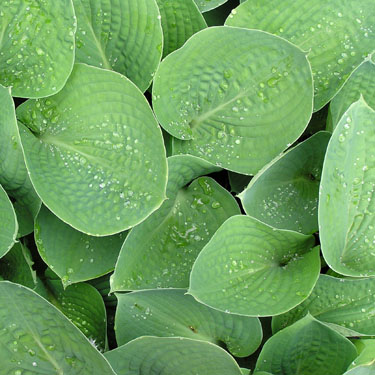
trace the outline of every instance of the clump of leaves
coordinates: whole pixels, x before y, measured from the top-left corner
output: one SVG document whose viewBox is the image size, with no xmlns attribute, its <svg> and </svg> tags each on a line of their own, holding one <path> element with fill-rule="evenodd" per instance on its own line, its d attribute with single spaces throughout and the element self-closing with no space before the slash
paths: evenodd
<svg viewBox="0 0 375 375">
<path fill-rule="evenodd" d="M 345 1 L 259 0 L 3 0 L 0 5 L 0 341 L 0 360 L 4 374 L 159 375 L 185 374 L 214 375 L 269 374 L 274 375 L 375 374 L 375 127 L 374 94 L 375 72 L 375 10 L 372 0 Z"/>
</svg>

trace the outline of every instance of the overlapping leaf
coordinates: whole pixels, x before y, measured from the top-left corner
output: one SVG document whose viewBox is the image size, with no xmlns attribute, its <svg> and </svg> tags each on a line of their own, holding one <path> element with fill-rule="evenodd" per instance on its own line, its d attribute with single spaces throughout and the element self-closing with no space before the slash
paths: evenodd
<svg viewBox="0 0 375 375">
<path fill-rule="evenodd" d="M 201 12 L 206 12 L 215 8 L 223 4 L 229 0 L 194 0 Z"/>
<path fill-rule="evenodd" d="M 20 130 L 26 163 L 33 185 L 46 206 L 61 219 L 80 231 L 93 235 L 108 235 L 120 232 L 139 223 L 160 206 L 165 197 L 165 193 L 167 166 L 161 132 L 145 99 L 139 90 L 127 79 L 117 73 L 81 64 L 77 64 L 67 84 L 60 93 L 47 99 L 28 101 L 16 109 L 20 122 Z"/>
<path fill-rule="evenodd" d="M 245 174 L 254 174 L 298 138 L 306 127 L 312 113 L 312 79 L 310 67 L 305 55 L 300 49 L 282 39 L 260 31 L 226 27 L 212 27 L 195 34 L 177 51 L 164 59 L 156 74 L 153 87 L 153 107 L 160 123 L 169 133 L 178 138 L 173 140 L 173 153 L 178 153 L 195 155 L 230 170 Z"/>
<path fill-rule="evenodd" d="M 275 229 L 253 218 L 246 216 L 235 216 L 230 218 L 221 226 L 201 252 L 194 263 L 191 274 L 189 293 L 199 301 L 209 306 L 223 311 L 250 316 L 260 316 L 275 315 L 289 310 L 299 304 L 308 297 L 316 282 L 320 269 L 319 252 L 318 248 L 311 250 L 314 245 L 314 237 L 291 231 Z"/>
<path fill-rule="evenodd" d="M 309 53 L 308 56 L 314 75 L 315 96 L 314 109 L 318 110 L 331 100 L 340 89 L 353 70 L 374 50 L 375 35 L 373 27 L 375 20 L 375 14 L 372 0 L 359 0 L 355 2 L 338 0 L 316 0 L 312 2 L 307 2 L 303 0 L 288 0 L 284 1 L 274 0 L 269 1 L 257 0 L 249 0 L 234 9 L 226 22 L 228 26 L 233 26 L 264 30 L 287 39 Z"/>
</svg>

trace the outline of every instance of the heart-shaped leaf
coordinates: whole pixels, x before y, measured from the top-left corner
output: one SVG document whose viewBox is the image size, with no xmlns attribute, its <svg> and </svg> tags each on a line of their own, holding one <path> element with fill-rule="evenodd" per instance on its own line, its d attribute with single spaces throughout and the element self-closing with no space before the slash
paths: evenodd
<svg viewBox="0 0 375 375">
<path fill-rule="evenodd" d="M 105 356 L 118 374 L 135 375 L 152 375 L 156 373 L 160 375 L 178 374 L 183 375 L 197 374 L 202 375 L 241 375 L 241 371 L 234 359 L 225 351 L 212 343 L 184 338 L 170 338 L 150 337 L 146 336 L 134 340 L 114 350 L 105 353 Z"/>
<path fill-rule="evenodd" d="M 5 86 L 12 86 L 13 95 L 20 97 L 35 98 L 53 95 L 62 89 L 72 70 L 74 62 L 74 37 L 76 29 L 76 22 L 72 0 L 61 0 L 57 1 L 51 0 L 42 1 L 36 0 L 15 0 L 11 1 L 2 1 L 0 13 L 0 83 Z"/>
<path fill-rule="evenodd" d="M 375 113 L 362 99 L 353 104 L 343 116 L 333 133 L 328 146 L 323 168 L 320 189 L 319 214 L 320 240 L 324 257 L 330 268 L 339 273 L 352 276 L 375 276 L 375 219 L 373 215 L 375 208 L 375 201 L 373 197 L 375 182 L 375 130 L 374 126 L 375 118 Z"/>
<path fill-rule="evenodd" d="M 0 319 L 1 325 L 0 344 L 6 350 L 0 350 L 0 361 L 2 365 L 2 371 L 7 374 L 21 375 L 27 372 L 34 375 L 50 374 L 89 375 L 114 375 L 113 371 L 105 359 L 84 336 L 63 314 L 44 299 L 29 289 L 17 284 L 4 281 L 0 283 L 0 305 L 8 307 L 0 309 Z"/>
<path fill-rule="evenodd" d="M 347 339 L 342 336 L 322 323 L 308 315 L 292 325 L 277 333 L 268 340 L 263 347 L 256 364 L 256 370 L 271 372 L 276 375 L 319 375 L 323 374 L 340 375 L 345 371 L 353 359 L 358 355 L 354 345 Z"/>
<path fill-rule="evenodd" d="M 314 76 L 315 96 L 314 109 L 319 110 L 335 96 L 352 72 L 374 49 L 375 35 L 373 28 L 375 21 L 375 14 L 372 0 L 358 0 L 354 3 L 350 1 L 334 0 L 317 0 L 307 3 L 303 0 L 270 0 L 266 1 L 260 0 L 249 0 L 232 11 L 226 22 L 226 25 L 263 30 L 282 37 L 290 41 L 304 50 L 309 51 L 308 56 Z"/>
<path fill-rule="evenodd" d="M 155 0 L 73 0 L 78 23 L 76 37 L 76 61 L 108 69 L 112 69 L 126 76 L 131 80 L 143 91 L 148 88 L 161 59 L 163 40 L 159 11 Z"/>
<path fill-rule="evenodd" d="M 195 34 L 178 50 L 164 59 L 156 74 L 153 87 L 153 106 L 159 121 L 166 131 L 178 138 L 173 140 L 173 152 L 198 156 L 212 163 L 243 174 L 253 174 L 297 139 L 306 127 L 312 112 L 312 78 L 310 66 L 304 53 L 298 48 L 283 39 L 261 31 L 227 27 L 210 27 Z"/>
<path fill-rule="evenodd" d="M 116 337 L 119 346 L 141 336 L 152 336 L 165 337 L 178 336 L 207 341 L 217 344 L 224 343 L 230 352 L 237 357 L 245 357 L 253 353 L 260 345 L 262 338 L 262 329 L 258 319 L 223 313 L 209 308 L 196 302 L 191 296 L 185 294 L 185 289 L 160 289 L 158 290 L 149 290 L 116 295 L 118 299 L 118 304 L 115 323 Z"/>
<path fill-rule="evenodd" d="M 198 256 L 194 264 L 191 272 L 189 293 L 200 302 L 217 309 L 228 312 L 251 316 L 266 316 L 279 314 L 287 311 L 299 304 L 310 295 L 320 272 L 319 247 L 311 250 L 314 245 L 314 237 L 287 230 L 280 230 L 269 226 L 249 216 L 235 216 L 228 219 L 217 231 Z"/>
<path fill-rule="evenodd" d="M 375 335 L 374 301 L 375 291 L 375 279 L 371 279 L 352 280 L 336 278 L 324 275 L 320 275 L 318 281 L 309 297 L 294 309 L 280 316 L 274 317 L 272 321 L 272 328 L 274 332 L 292 324 L 300 319 L 308 313 L 320 321 L 333 324 L 331 327 L 348 336 Z"/>
<path fill-rule="evenodd" d="M 234 198 L 213 179 L 206 177 L 198 178 L 188 185 L 190 181 L 200 175 L 217 171 L 218 168 L 197 157 L 186 155 L 181 155 L 168 158 L 169 174 L 167 189 L 167 199 L 159 209 L 140 225 L 131 230 L 121 250 L 116 266 L 115 272 L 111 279 L 111 291 L 135 290 L 165 287 L 187 288 L 189 283 L 189 276 L 192 265 L 201 250 L 213 234 L 228 217 L 240 213 L 239 207 Z"/>
<path fill-rule="evenodd" d="M 246 213 L 276 228 L 292 230 L 308 234 L 316 232 L 318 228 L 318 219 L 317 215 L 319 186 L 323 162 L 326 149 L 330 136 L 329 132 L 319 132 L 282 155 L 278 157 L 258 173 L 251 181 L 248 187 L 239 195 Z"/>
<path fill-rule="evenodd" d="M 16 109 L 20 122 L 20 130 L 26 163 L 33 185 L 46 206 L 62 220 L 78 230 L 91 235 L 103 236 L 121 232 L 141 222 L 161 205 L 165 196 L 167 165 L 161 131 L 144 96 L 129 80 L 117 73 L 81 64 L 77 64 L 64 89 L 56 95 L 47 99 L 29 100 Z"/>
</svg>

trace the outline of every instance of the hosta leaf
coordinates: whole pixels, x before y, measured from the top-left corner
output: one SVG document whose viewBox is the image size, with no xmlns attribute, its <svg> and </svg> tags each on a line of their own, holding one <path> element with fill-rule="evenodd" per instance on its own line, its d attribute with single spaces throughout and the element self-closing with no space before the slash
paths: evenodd
<svg viewBox="0 0 375 375">
<path fill-rule="evenodd" d="M 211 173 L 219 169 L 197 157 L 186 155 L 169 157 L 169 178 L 167 188 L 167 199 L 159 209 L 145 221 L 133 229 L 129 234 L 121 250 L 111 282 L 111 291 L 149 289 L 160 287 L 188 288 L 189 276 L 193 262 L 201 250 L 213 234 L 228 217 L 240 213 L 238 205 L 232 196 L 216 182 L 208 177 L 201 177 L 188 184 L 193 179 L 203 174 Z"/>
<path fill-rule="evenodd" d="M 278 157 L 257 174 L 251 181 L 247 189 L 239 195 L 246 213 L 276 228 L 292 230 L 308 234 L 318 231 L 318 220 L 317 216 L 319 186 L 323 162 L 326 149 L 330 136 L 329 132 L 320 132 Z"/>
<path fill-rule="evenodd" d="M 351 369 L 343 374 L 344 375 L 375 375 L 375 360 L 372 361 L 372 362 L 366 365 L 359 366 L 352 369 Z"/>
<path fill-rule="evenodd" d="M 275 229 L 249 216 L 235 216 L 228 219 L 217 231 L 198 256 L 192 268 L 189 293 L 193 295 L 198 301 L 220 310 L 233 313 L 252 316 L 260 316 L 275 315 L 289 310 L 302 302 L 311 293 L 320 272 L 319 248 L 311 249 L 314 245 L 314 237 L 290 231 Z"/>
<path fill-rule="evenodd" d="M 74 35 L 76 27 L 73 5 L 71 0 L 61 0 L 57 1 L 49 0 L 44 1 L 34 0 L 16 0 L 12 1 L 2 1 L 0 15 L 0 83 L 5 86 L 12 86 L 13 95 L 19 97 L 35 98 L 52 95 L 62 89 L 72 70 L 74 61 Z"/>
<path fill-rule="evenodd" d="M 177 51 L 165 58 L 158 69 L 153 86 L 153 107 L 160 123 L 169 133 L 178 138 L 173 140 L 173 153 L 192 154 L 230 170 L 244 174 L 253 174 L 297 139 L 306 127 L 312 113 L 312 79 L 310 67 L 305 54 L 295 46 L 282 39 L 260 31 L 226 27 L 211 27 L 195 34 Z"/>
<path fill-rule="evenodd" d="M 112 69 L 126 76 L 131 80 L 143 91 L 148 88 L 161 59 L 163 39 L 159 11 L 155 0 L 73 0 L 77 17 L 78 25 L 76 36 L 76 50 L 77 62 L 85 63 L 107 69 Z"/>
<path fill-rule="evenodd" d="M 229 0 L 194 0 L 201 12 L 206 12 L 215 8 L 216 8 L 224 3 Z"/>
<path fill-rule="evenodd" d="M 375 220 L 373 214 L 375 207 L 375 202 L 372 198 L 375 184 L 375 156 L 373 152 L 375 145 L 375 113 L 362 99 L 352 105 L 344 115 L 334 131 L 328 146 L 321 179 L 319 206 L 319 217 L 320 239 L 324 257 L 328 265 L 335 271 L 341 274 L 353 276 L 360 276 L 375 275 Z"/>
<path fill-rule="evenodd" d="M 375 357 L 375 340 L 373 339 L 363 339 L 359 340 L 355 340 L 354 343 L 358 351 L 359 355 L 351 364 L 348 369 L 350 369 L 361 365 L 368 364 L 374 361 Z M 374 373 L 375 375 L 375 370 Z"/>
<path fill-rule="evenodd" d="M 121 247 L 125 237 L 125 233 L 104 237 L 95 237 L 87 235 L 74 229 L 60 220 L 46 208 L 42 206 L 35 223 L 35 241 L 37 245 L 39 253 L 45 262 L 61 279 L 65 286 L 75 283 L 95 278 L 103 275 L 113 270 Z"/>
<path fill-rule="evenodd" d="M 67 287 L 65 290 L 60 280 L 47 279 L 45 282 L 48 292 L 48 300 L 66 315 L 85 335 L 90 341 L 102 350 L 105 350 L 106 340 L 106 312 L 103 300 L 99 292 L 92 286 L 86 283 L 81 283 Z"/>
<path fill-rule="evenodd" d="M 341 333 L 351 336 L 366 335 L 375 335 L 375 320 L 374 316 L 375 312 L 374 306 L 375 294 L 375 279 L 370 279 L 352 280 L 336 278 L 324 275 L 320 275 L 318 281 L 309 297 L 294 309 L 280 316 L 274 317 L 272 323 L 272 327 L 274 332 L 294 323 L 309 313 L 317 319 L 323 322 L 330 323 L 336 326 L 338 331 L 342 327 Z"/>
<path fill-rule="evenodd" d="M 165 196 L 167 166 L 161 132 L 145 99 L 141 93 L 129 80 L 117 73 L 81 64 L 77 64 L 64 89 L 56 95 L 47 99 L 27 101 L 16 109 L 20 122 L 20 130 L 26 163 L 33 185 L 46 206 L 61 219 L 84 233 L 102 236 L 120 232 L 139 223 L 160 206 Z"/>
<path fill-rule="evenodd" d="M 284 329 L 273 336 L 266 342 L 257 361 L 256 370 L 261 370 L 271 372 L 275 375 L 319 375 L 323 374 L 338 375 L 342 374 L 357 354 L 355 347 L 350 341 L 320 322 L 308 315 L 291 326 Z"/>
<path fill-rule="evenodd" d="M 303 0 L 287 0 L 283 1 L 275 0 L 249 0 L 234 9 L 226 22 L 227 25 L 267 31 L 280 36 L 290 41 L 304 50 L 309 51 L 308 56 L 314 75 L 315 96 L 314 109 L 318 110 L 331 100 L 339 90 L 352 72 L 374 49 L 375 37 L 373 26 L 375 22 L 375 13 L 372 0 L 359 0 L 355 2 L 348 0 L 317 0 L 308 3 Z"/>
<path fill-rule="evenodd" d="M 370 59 L 366 59 L 351 75 L 337 95 L 333 99 L 330 104 L 330 109 L 328 127 L 327 127 L 331 132 L 335 127 L 345 112 L 353 102 L 357 101 L 360 97 L 362 95 L 368 104 L 375 110 L 375 98 L 374 94 L 375 90 L 375 55 L 374 53 Z"/>
<path fill-rule="evenodd" d="M 165 337 L 178 336 L 207 341 L 217 344 L 224 343 L 230 352 L 237 357 L 245 357 L 253 353 L 260 345 L 262 338 L 262 329 L 258 319 L 223 313 L 209 308 L 196 302 L 191 296 L 185 294 L 185 289 L 160 289 L 158 290 L 149 290 L 116 295 L 118 299 L 118 304 L 115 323 L 116 337 L 119 346 L 141 336 L 156 336 Z"/>
<path fill-rule="evenodd" d="M 0 182 L 9 195 L 13 197 L 16 201 L 14 206 L 19 224 L 19 231 L 20 236 L 27 235 L 33 231 L 34 219 L 40 208 L 41 202 L 34 189 L 28 176 L 20 143 L 20 139 L 18 130 L 14 103 L 11 94 L 11 90 L 0 85 L 0 101 L 1 105 L 0 118 Z"/>
<path fill-rule="evenodd" d="M 0 259 L 0 274 L 3 279 L 11 281 L 33 289 L 35 288 L 36 284 L 36 274 L 32 267 L 33 263 L 29 249 L 21 243 L 16 243 L 8 253 L 4 257 Z"/>
<path fill-rule="evenodd" d="M 237 364 L 229 354 L 219 347 L 213 344 L 203 341 L 194 340 L 186 338 L 171 338 L 149 337 L 145 336 L 134 340 L 114 350 L 105 353 L 105 356 L 118 374 L 135 375 L 151 375 L 156 373 L 159 375 L 168 375 L 172 374 L 187 375 L 193 374 L 204 375 L 241 375 L 241 371 Z"/>
<path fill-rule="evenodd" d="M 241 193 L 248 185 L 252 177 L 247 175 L 242 175 L 234 172 L 228 171 L 228 177 L 231 188 L 231 192 L 237 193 Z"/>
<path fill-rule="evenodd" d="M 0 184 L 0 221 L 1 225 L 0 232 L 0 258 L 6 254 L 13 246 L 15 242 L 18 229 L 18 224 L 13 206 L 2 186 Z"/>
<path fill-rule="evenodd" d="M 193 0 L 157 0 L 161 16 L 161 21 L 164 39 L 163 56 L 165 56 L 182 46 L 191 35 L 208 26 L 207 25 L 202 15 Z"/>
<path fill-rule="evenodd" d="M 8 307 L 0 309 L 0 319 L 1 323 L 0 338 L 2 349 L 0 353 L 0 361 L 2 365 L 2 371 L 6 374 L 22 375 L 28 373 L 35 375 L 49 374 L 90 375 L 114 375 L 113 371 L 107 362 L 103 357 L 84 336 L 63 314 L 44 299 L 30 290 L 20 285 L 2 281 L 0 285 L 0 305 Z"/>
</svg>

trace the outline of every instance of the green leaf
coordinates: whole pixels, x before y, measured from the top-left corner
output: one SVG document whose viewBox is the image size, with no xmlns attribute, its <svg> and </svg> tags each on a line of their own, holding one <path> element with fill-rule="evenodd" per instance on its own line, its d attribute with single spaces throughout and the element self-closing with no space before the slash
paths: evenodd
<svg viewBox="0 0 375 375">
<path fill-rule="evenodd" d="M 35 375 L 49 374 L 90 375 L 114 375 L 113 371 L 105 359 L 89 342 L 84 336 L 60 311 L 34 292 L 20 285 L 2 281 L 0 285 L 0 305 L 8 307 L 0 310 L 1 331 L 0 342 L 3 349 L 0 352 L 0 361 L 3 373 L 18 375 L 29 373 Z"/>
<path fill-rule="evenodd" d="M 201 12 L 206 12 L 215 8 L 216 8 L 221 5 L 228 1 L 229 0 L 194 0 Z"/>
<path fill-rule="evenodd" d="M 118 304 L 115 323 L 116 337 L 119 346 L 141 336 L 153 336 L 166 337 L 177 336 L 212 342 L 217 345 L 224 343 L 230 352 L 237 357 L 245 357 L 253 353 L 260 345 L 262 338 L 262 329 L 258 319 L 223 313 L 209 308 L 196 302 L 191 296 L 185 294 L 185 289 L 160 289 L 158 290 L 149 290 L 116 295 L 118 299 Z"/>
<path fill-rule="evenodd" d="M 248 185 L 252 177 L 247 175 L 242 175 L 234 172 L 228 171 L 228 177 L 231 188 L 231 192 L 237 193 L 237 194 L 243 191 Z"/>
<path fill-rule="evenodd" d="M 11 89 L 0 86 L 0 101 L 2 110 L 0 112 L 0 182 L 9 195 L 15 199 L 14 208 L 16 212 L 19 225 L 19 237 L 26 235 L 33 231 L 34 219 L 40 208 L 41 202 L 34 189 L 28 176 L 24 160 L 17 123 L 14 103 L 11 94 Z"/>
<path fill-rule="evenodd" d="M 143 91 L 147 89 L 160 62 L 162 53 L 163 37 L 160 19 L 160 14 L 155 0 L 73 0 L 77 18 L 78 26 L 76 36 L 76 61 L 107 69 L 112 69 L 126 76 L 132 81 Z"/>
<path fill-rule="evenodd" d="M 344 373 L 343 375 L 374 375 L 375 373 L 375 360 L 372 361 L 372 362 L 366 365 L 359 366 L 352 369 Z"/>
<path fill-rule="evenodd" d="M 303 0 L 271 0 L 267 1 L 261 0 L 249 0 L 237 7 L 227 19 L 226 25 L 263 30 L 282 37 L 288 40 L 308 52 L 308 56 L 314 76 L 315 95 L 314 110 L 317 111 L 330 101 L 340 89 L 352 72 L 374 49 L 375 35 L 372 30 L 375 22 L 375 14 L 372 0 L 359 0 L 355 2 L 338 0 L 317 0 L 308 3 Z"/>
<path fill-rule="evenodd" d="M 305 375 L 303 374 L 316 375 L 326 374 L 333 375 L 341 375 L 356 356 L 357 354 L 355 347 L 350 341 L 339 334 L 322 323 L 308 315 L 291 326 L 273 335 L 264 345 L 256 364 L 256 370 L 271 372 L 275 375 Z"/>
<path fill-rule="evenodd" d="M 217 231 L 196 259 L 191 272 L 189 293 L 200 302 L 222 311 L 251 316 L 267 316 L 279 314 L 287 311 L 299 304 L 311 293 L 319 274 L 320 269 L 319 248 L 311 249 L 315 242 L 314 237 L 290 231 L 273 228 L 249 216 L 235 216 L 228 219 Z"/>
<path fill-rule="evenodd" d="M 65 287 L 71 284 L 96 278 L 112 271 L 114 267 L 121 247 L 127 233 L 122 233 L 106 237 L 97 237 L 89 236 L 74 229 L 60 220 L 46 208 L 43 205 L 35 222 L 35 241 L 37 245 L 39 253 L 44 261 L 61 279 Z"/>
<path fill-rule="evenodd" d="M 90 341 L 94 345 L 102 350 L 105 350 L 106 340 L 106 312 L 103 300 L 99 292 L 92 286 L 86 283 L 81 283 L 69 286 L 65 290 L 60 280 L 47 279 L 45 282 L 48 292 L 48 300 L 68 317 L 85 335 Z"/>
<path fill-rule="evenodd" d="M 318 219 L 317 215 L 319 186 L 323 162 L 326 149 L 330 136 L 329 132 L 319 132 L 285 153 L 279 156 L 269 164 L 264 167 L 251 181 L 247 189 L 239 195 L 246 214 L 256 218 L 269 225 L 281 229 L 287 229 L 309 234 L 318 231 Z"/>
<path fill-rule="evenodd" d="M 61 0 L 57 1 L 47 0 L 42 2 L 38 0 L 15 0 L 13 1 L 2 1 L 0 15 L 0 83 L 5 86 L 12 86 L 13 95 L 18 97 L 35 98 L 50 96 L 61 90 L 65 84 L 72 70 L 74 62 L 74 36 L 76 29 L 76 23 L 72 0 Z"/>
<path fill-rule="evenodd" d="M 145 336 L 134 340 L 114 350 L 105 353 L 105 356 L 118 374 L 135 375 L 151 375 L 155 374 L 162 375 L 168 375 L 172 374 L 187 375 L 195 374 L 204 375 L 241 375 L 241 371 L 237 364 L 229 354 L 219 347 L 213 344 L 203 341 L 194 340 L 186 338 L 169 338 L 149 337 Z"/>
<path fill-rule="evenodd" d="M 294 309 L 280 316 L 274 317 L 272 321 L 272 328 L 274 332 L 292 324 L 300 319 L 308 313 L 323 322 L 330 323 L 331 327 L 348 336 L 375 335 L 375 326 L 374 311 L 375 279 L 369 279 L 353 280 L 336 278 L 324 275 L 320 275 L 318 281 L 309 297 Z"/>
<path fill-rule="evenodd" d="M 0 236 L 0 258 L 6 254 L 13 246 L 15 242 L 18 229 L 18 224 L 13 206 L 2 186 L 0 184 L 0 221 L 1 225 Z"/>
<path fill-rule="evenodd" d="M 306 127 L 312 112 L 312 79 L 310 66 L 304 53 L 292 44 L 278 37 L 256 30 L 250 30 L 228 27 L 210 27 L 195 34 L 178 50 L 164 59 L 157 72 L 153 87 L 153 106 L 159 121 L 166 131 L 178 138 L 173 140 L 173 154 L 192 154 L 227 169 L 244 174 L 253 174 L 297 139 Z"/>
<path fill-rule="evenodd" d="M 62 220 L 78 230 L 91 235 L 103 236 L 120 232 L 138 224 L 159 207 L 165 198 L 167 166 L 163 141 L 160 129 L 144 96 L 129 80 L 117 73 L 81 64 L 77 64 L 64 89 L 56 95 L 47 99 L 27 101 L 16 109 L 20 122 L 20 130 L 26 163 L 32 183 L 45 205 Z"/>
<path fill-rule="evenodd" d="M 375 275 L 375 245 L 373 241 L 375 233 L 375 220 L 372 214 L 375 209 L 375 202 L 372 198 L 375 182 L 375 156 L 373 152 L 375 145 L 375 113 L 362 99 L 352 105 L 344 115 L 335 129 L 328 146 L 321 179 L 319 207 L 319 217 L 320 239 L 324 258 L 328 265 L 335 271 L 341 274 L 355 277 Z"/>
<path fill-rule="evenodd" d="M 361 95 L 372 108 L 375 109 L 375 98 L 373 94 L 375 85 L 375 54 L 371 54 L 371 58 L 365 60 L 351 75 L 337 95 L 332 100 L 330 104 L 329 120 L 327 128 L 331 131 L 334 129 L 346 110 L 348 109 L 351 104 L 359 99 Z"/>
<path fill-rule="evenodd" d="M 200 175 L 217 171 L 219 168 L 193 156 L 181 155 L 168 158 L 169 174 L 167 189 L 167 199 L 160 208 L 145 221 L 131 230 L 121 250 L 114 274 L 111 279 L 111 291 L 117 291 L 147 289 L 161 287 L 187 288 L 192 265 L 200 251 L 209 240 L 213 234 L 228 217 L 240 213 L 238 205 L 234 198 L 214 180 L 208 177 L 201 177 L 188 184 L 193 179 Z"/>
<path fill-rule="evenodd" d="M 375 357 L 375 340 L 373 339 L 362 339 L 358 340 L 355 340 L 354 343 L 358 351 L 359 355 L 351 364 L 348 368 L 348 370 L 362 365 L 370 364 L 374 361 Z"/>
<path fill-rule="evenodd" d="M 164 39 L 163 57 L 179 48 L 195 33 L 202 29 L 206 28 L 207 26 L 206 22 L 193 0 L 157 0 L 161 16 L 161 21 Z"/>
</svg>

